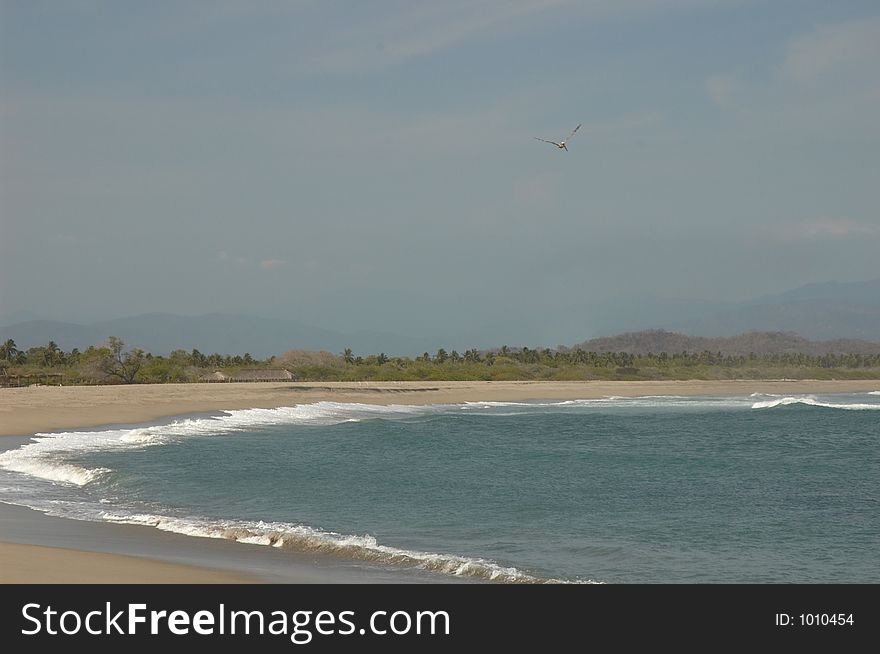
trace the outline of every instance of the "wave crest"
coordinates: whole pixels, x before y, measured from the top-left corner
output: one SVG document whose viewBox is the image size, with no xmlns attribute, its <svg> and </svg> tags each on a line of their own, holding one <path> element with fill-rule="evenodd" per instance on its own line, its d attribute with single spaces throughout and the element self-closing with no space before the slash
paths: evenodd
<svg viewBox="0 0 880 654">
<path fill-rule="evenodd" d="M 0 453 L 0 467 L 57 483 L 66 483 L 83 486 L 99 478 L 107 469 L 90 469 L 66 462 L 68 458 L 84 452 L 133 450 L 175 442 L 187 437 L 221 435 L 276 425 L 293 424 L 329 425 L 375 418 L 401 418 L 441 410 L 440 406 L 374 405 L 353 403 L 320 402 L 316 403 L 268 409 L 233 410 L 211 417 L 178 419 L 166 424 L 130 428 L 36 434 L 32 441 L 16 449 Z"/>
<path fill-rule="evenodd" d="M 0 466 L 12 471 L 44 479 L 53 482 L 83 486 L 93 481 L 104 474 L 111 471 L 105 468 L 90 469 L 70 464 L 60 463 L 47 463 L 37 458 L 19 457 L 20 458 L 0 462 Z"/>
<path fill-rule="evenodd" d="M 212 522 L 206 520 L 168 517 L 146 514 L 125 515 L 105 513 L 102 519 L 112 522 L 151 526 L 162 530 L 198 537 L 215 538 L 285 549 L 298 552 L 336 556 L 365 562 L 408 567 L 462 577 L 506 583 L 600 583 L 590 580 L 564 580 L 538 577 L 512 567 L 503 566 L 491 560 L 447 554 L 414 551 L 382 545 L 371 535 L 347 535 L 324 531 L 305 526 L 282 523 Z"/>
<path fill-rule="evenodd" d="M 810 406 L 834 409 L 849 410 L 880 410 L 880 404 L 854 403 L 846 403 L 842 404 L 819 401 L 814 397 L 790 397 L 779 397 L 767 400 L 759 401 L 752 404 L 752 409 L 762 409 L 799 404 Z"/>
</svg>

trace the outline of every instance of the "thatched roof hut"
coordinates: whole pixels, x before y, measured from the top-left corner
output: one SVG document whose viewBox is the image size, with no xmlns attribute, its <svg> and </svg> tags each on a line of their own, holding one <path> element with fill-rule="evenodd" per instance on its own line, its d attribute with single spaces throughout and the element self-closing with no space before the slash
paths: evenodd
<svg viewBox="0 0 880 654">
<path fill-rule="evenodd" d="M 294 380 L 294 375 L 286 369 L 246 369 L 238 372 L 231 377 L 231 381 L 238 382 L 266 382 L 289 381 Z"/>
<path fill-rule="evenodd" d="M 216 371 L 214 372 L 200 377 L 200 382 L 227 382 L 232 378 L 228 375 L 220 371 Z"/>
</svg>

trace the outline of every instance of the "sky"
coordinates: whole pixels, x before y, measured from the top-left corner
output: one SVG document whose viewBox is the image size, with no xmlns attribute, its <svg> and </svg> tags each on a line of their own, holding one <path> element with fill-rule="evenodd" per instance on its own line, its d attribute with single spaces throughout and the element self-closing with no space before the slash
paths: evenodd
<svg viewBox="0 0 880 654">
<path fill-rule="evenodd" d="M 338 331 L 381 330 L 412 336 L 464 335 L 488 342 L 574 343 L 596 335 L 597 313 L 649 297 L 738 301 L 815 282 L 860 280 L 880 277 L 880 7 L 875 1 L 751 0 L 418 0 L 110 1 L 0 0 L 0 318 L 32 316 L 82 322 L 153 312 L 193 315 L 220 312 L 289 318 Z M 566 153 L 533 138 L 561 139 L 582 122 Z"/>
</svg>

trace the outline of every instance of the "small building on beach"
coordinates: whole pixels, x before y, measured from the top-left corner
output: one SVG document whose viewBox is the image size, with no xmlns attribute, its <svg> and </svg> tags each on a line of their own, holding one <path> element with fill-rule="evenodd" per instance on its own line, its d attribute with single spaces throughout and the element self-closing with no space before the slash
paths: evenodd
<svg viewBox="0 0 880 654">
<path fill-rule="evenodd" d="M 200 377 L 198 381 L 208 383 L 237 382 L 268 382 L 291 381 L 295 380 L 295 376 L 289 371 L 285 369 L 244 369 L 232 374 L 227 374 L 218 370 Z"/>
<path fill-rule="evenodd" d="M 204 382 L 228 382 L 231 380 L 231 376 L 224 373 L 218 370 L 212 373 L 203 376 L 199 378 L 199 381 Z"/>
<path fill-rule="evenodd" d="M 294 375 L 289 371 L 285 369 L 246 369 L 238 372 L 231 376 L 229 381 L 236 382 L 268 382 L 291 381 L 295 379 Z"/>
</svg>

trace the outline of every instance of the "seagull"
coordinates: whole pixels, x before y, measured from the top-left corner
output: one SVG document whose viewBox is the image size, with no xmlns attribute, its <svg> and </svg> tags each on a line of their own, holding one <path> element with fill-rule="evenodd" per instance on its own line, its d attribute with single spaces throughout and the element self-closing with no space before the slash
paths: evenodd
<svg viewBox="0 0 880 654">
<path fill-rule="evenodd" d="M 575 134 L 581 126 L 579 123 L 578 126 L 574 128 L 566 139 L 560 142 L 556 142 L 543 139 L 537 137 L 533 137 L 537 140 L 555 145 L 558 148 L 568 151 L 566 144 Z"/>
</svg>

